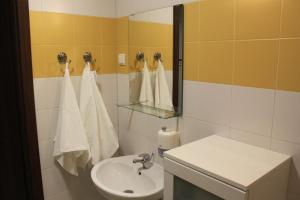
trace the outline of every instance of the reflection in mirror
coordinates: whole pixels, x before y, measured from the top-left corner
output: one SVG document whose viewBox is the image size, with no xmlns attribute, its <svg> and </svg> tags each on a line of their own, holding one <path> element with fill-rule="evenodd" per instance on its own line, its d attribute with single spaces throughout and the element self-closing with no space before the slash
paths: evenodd
<svg viewBox="0 0 300 200">
<path fill-rule="evenodd" d="M 173 7 L 164 8 L 156 10 L 133 15 L 129 17 L 129 59 L 130 99 L 130 103 L 136 107 L 138 106 L 140 111 L 147 111 L 151 110 L 156 113 L 168 113 L 171 117 L 173 111 L 175 117 L 173 102 L 173 44 Z"/>
</svg>

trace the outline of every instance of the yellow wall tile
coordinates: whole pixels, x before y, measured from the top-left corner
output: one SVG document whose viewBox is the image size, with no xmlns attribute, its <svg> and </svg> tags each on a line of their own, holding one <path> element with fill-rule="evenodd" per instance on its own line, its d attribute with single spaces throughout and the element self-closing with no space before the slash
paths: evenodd
<svg viewBox="0 0 300 200">
<path fill-rule="evenodd" d="M 45 12 L 43 16 L 43 23 L 42 27 L 43 31 L 42 37 L 43 41 L 43 44 L 50 45 L 72 45 L 74 40 L 74 16 L 72 15 L 67 14 L 55 13 Z"/>
<path fill-rule="evenodd" d="M 165 46 L 169 47 L 172 47 L 173 45 L 173 35 L 174 37 L 173 32 L 173 26 L 168 26 L 167 30 L 165 31 L 169 32 L 166 34 L 170 37 L 167 38 L 167 45 Z"/>
<path fill-rule="evenodd" d="M 130 20 L 129 23 L 129 45 L 138 46 L 145 46 L 143 47 L 151 46 L 151 39 L 152 23 L 147 23 L 143 22 L 135 21 Z"/>
<path fill-rule="evenodd" d="M 284 37 L 300 37 L 300 1 L 298 0 L 284 0 L 282 18 L 282 32 L 281 36 Z"/>
<path fill-rule="evenodd" d="M 184 56 L 184 80 L 198 81 L 198 71 L 199 61 L 198 57 L 199 55 L 199 51 L 198 44 L 196 43 L 185 43 Z"/>
<path fill-rule="evenodd" d="M 117 71 L 117 50 L 115 46 L 102 46 L 101 57 L 101 63 L 100 74 L 107 74 L 116 73 Z"/>
<path fill-rule="evenodd" d="M 128 28 L 129 24 L 128 19 L 129 21 L 128 17 L 124 17 L 117 19 L 117 44 L 120 45 L 128 45 L 128 36 L 129 38 L 128 33 L 129 29 Z"/>
<path fill-rule="evenodd" d="M 31 45 L 32 64 L 33 76 L 36 77 L 43 77 L 44 73 L 45 75 L 43 64 L 42 47 L 43 46 L 37 45 Z"/>
<path fill-rule="evenodd" d="M 59 52 L 64 52 L 68 55 L 68 59 L 71 59 L 72 61 L 69 67 L 72 76 L 75 72 L 76 60 L 74 59 L 74 55 L 73 46 L 53 45 L 45 45 L 47 46 L 42 46 L 42 65 L 44 68 L 44 73 L 43 77 L 47 77 L 62 76 L 64 75 L 62 71 L 60 71 L 65 69 L 65 65 L 61 65 L 58 63 L 57 56 Z"/>
<path fill-rule="evenodd" d="M 199 81 L 215 83 L 219 83 L 230 84 L 232 83 L 232 77 L 234 65 L 233 54 L 234 47 L 233 42 L 225 42 L 219 41 L 221 42 L 200 42 L 199 47 L 199 66 L 198 75 Z"/>
<path fill-rule="evenodd" d="M 281 4 L 281 0 L 237 0 L 237 4 L 236 27 L 236 35 L 237 39 L 252 39 L 271 38 L 275 38 L 279 36 L 280 26 Z"/>
<path fill-rule="evenodd" d="M 64 51 L 72 61 L 70 67 L 74 70 L 71 75 L 81 75 L 84 64 L 82 56 L 84 52 L 88 51 L 92 52 L 94 58 L 97 60 L 95 68 L 102 68 L 102 73 L 116 73 L 116 63 L 117 59 L 116 54 L 116 20 L 114 19 L 96 17 L 73 15 L 59 13 L 43 12 L 38 12 L 30 11 L 32 46 L 33 73 L 34 77 L 42 77 L 61 76 L 64 74 L 60 71 L 65 67 L 59 65 L 57 59 L 57 53 Z M 110 44 L 102 48 L 106 51 L 102 54 L 101 51 L 102 39 L 104 44 Z M 104 64 L 103 68 L 101 64 Z"/>
<path fill-rule="evenodd" d="M 74 59 L 76 63 L 75 74 L 80 75 L 81 75 L 85 65 L 83 58 L 84 53 L 89 52 L 92 54 L 93 59 L 96 59 L 96 62 L 91 65 L 92 70 L 99 70 L 100 73 L 101 63 L 101 46 L 89 45 L 87 46 L 75 46 L 74 49 L 75 53 L 73 54 L 75 55 Z"/>
<path fill-rule="evenodd" d="M 115 19 L 107 18 L 103 18 L 102 21 L 102 33 L 103 31 L 102 44 L 105 45 L 115 45 L 116 43 L 116 21 Z"/>
<path fill-rule="evenodd" d="M 184 41 L 187 42 L 198 41 L 199 37 L 199 4 L 198 2 L 194 2 L 194 3 L 185 4 L 184 7 Z"/>
<path fill-rule="evenodd" d="M 252 41 L 242 41 L 236 42 L 236 54 L 235 63 L 234 80 L 234 84 L 252 87 L 265 88 L 275 88 L 276 69 L 277 67 L 278 56 L 279 40 L 254 40 Z"/>
<path fill-rule="evenodd" d="M 234 12 L 235 0 L 210 0 L 206 1 L 199 1 L 200 6 L 199 15 L 199 41 L 220 40 L 229 40 L 233 39 L 234 33 Z"/>
<path fill-rule="evenodd" d="M 173 36 L 173 32 L 169 30 L 174 26 L 166 24 L 151 23 L 151 32 L 150 45 L 153 46 L 159 47 L 163 47 L 167 46 L 170 42 L 171 39 L 172 41 Z"/>
<path fill-rule="evenodd" d="M 101 18 L 97 17 L 81 16 L 74 16 L 75 25 L 75 38 L 74 43 L 80 45 L 100 45 L 101 43 Z"/>
<path fill-rule="evenodd" d="M 167 46 L 166 51 L 165 53 L 164 51 L 164 55 L 163 59 L 165 70 L 173 70 L 173 46 Z"/>
<path fill-rule="evenodd" d="M 39 12 L 31 11 L 30 14 L 30 26 L 31 44 L 34 45 L 41 45 L 43 41 L 42 36 L 44 32 L 42 26 L 44 22 L 43 21 L 43 12 Z"/>
<path fill-rule="evenodd" d="M 299 54 L 300 50 L 300 39 L 283 39 L 285 40 L 281 40 L 280 47 L 279 67 L 278 70 L 278 89 L 283 90 L 297 91 L 300 92 L 300 58 Z"/>
</svg>

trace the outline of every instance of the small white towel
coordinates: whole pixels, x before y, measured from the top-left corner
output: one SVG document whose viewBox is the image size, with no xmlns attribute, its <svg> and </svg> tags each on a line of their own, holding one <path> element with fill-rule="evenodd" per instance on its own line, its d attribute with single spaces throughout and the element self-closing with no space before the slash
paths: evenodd
<svg viewBox="0 0 300 200">
<path fill-rule="evenodd" d="M 144 64 L 142 80 L 141 88 L 139 100 L 141 104 L 147 105 L 150 106 L 154 106 L 153 92 L 152 89 L 150 74 L 148 69 L 147 64 L 145 61 Z"/>
<path fill-rule="evenodd" d="M 90 146 L 91 156 L 93 165 L 102 160 L 113 156 L 119 147 L 118 138 L 115 130 L 107 111 L 101 95 L 98 89 L 95 78 L 95 72 L 90 72 L 90 67 L 91 66 L 87 65 L 83 72 L 81 84 L 80 101 L 80 109 L 82 118 L 88 139 Z"/>
<path fill-rule="evenodd" d="M 173 111 L 174 109 L 167 82 L 164 67 L 159 59 L 156 72 L 155 87 L 155 107 L 158 108 Z"/>
<path fill-rule="evenodd" d="M 83 124 L 82 125 L 81 117 L 73 86 L 71 82 L 68 67 L 66 64 L 64 79 L 62 83 L 57 126 L 56 133 L 54 140 L 54 150 L 53 155 L 60 165 L 68 172 L 73 175 L 78 175 L 78 167 L 84 168 L 88 162 L 90 158 L 89 144 L 88 143 Z"/>
</svg>

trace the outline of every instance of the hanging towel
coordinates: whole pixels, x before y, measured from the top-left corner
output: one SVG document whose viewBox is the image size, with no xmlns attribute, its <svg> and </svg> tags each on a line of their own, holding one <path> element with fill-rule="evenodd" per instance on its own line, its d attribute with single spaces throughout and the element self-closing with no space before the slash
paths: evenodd
<svg viewBox="0 0 300 200">
<path fill-rule="evenodd" d="M 84 168 L 88 162 L 90 158 L 89 146 L 82 121 L 80 112 L 73 87 L 71 81 L 69 73 L 68 64 L 66 66 L 64 78 L 62 84 L 57 124 L 56 135 L 54 139 L 54 150 L 53 155 L 59 164 L 68 172 L 73 175 L 78 175 L 78 167 Z"/>
<path fill-rule="evenodd" d="M 107 111 L 105 106 L 101 95 L 95 80 L 95 72 L 90 72 L 90 66 L 86 65 L 82 76 L 80 98 L 80 110 L 82 118 L 88 139 L 90 147 L 91 155 L 91 161 L 93 165 L 102 160 L 107 158 L 112 157 L 119 147 L 118 138 L 115 130 Z"/>
<path fill-rule="evenodd" d="M 156 72 L 155 85 L 155 107 L 158 108 L 173 111 L 174 109 L 172 102 L 172 101 L 166 78 L 164 67 L 159 59 Z"/>
<path fill-rule="evenodd" d="M 152 90 L 150 74 L 148 69 L 146 61 L 145 60 L 144 64 L 142 80 L 140 95 L 139 99 L 140 103 L 146 105 L 150 106 L 154 106 L 153 92 Z"/>
</svg>

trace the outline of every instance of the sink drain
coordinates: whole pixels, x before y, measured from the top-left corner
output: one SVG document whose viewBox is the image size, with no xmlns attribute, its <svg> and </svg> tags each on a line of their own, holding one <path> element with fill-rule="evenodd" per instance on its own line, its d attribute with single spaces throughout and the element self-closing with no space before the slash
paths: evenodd
<svg viewBox="0 0 300 200">
<path fill-rule="evenodd" d="M 131 193 L 131 194 L 135 192 L 132 190 L 127 189 L 127 190 L 122 191 L 125 193 Z"/>
</svg>

